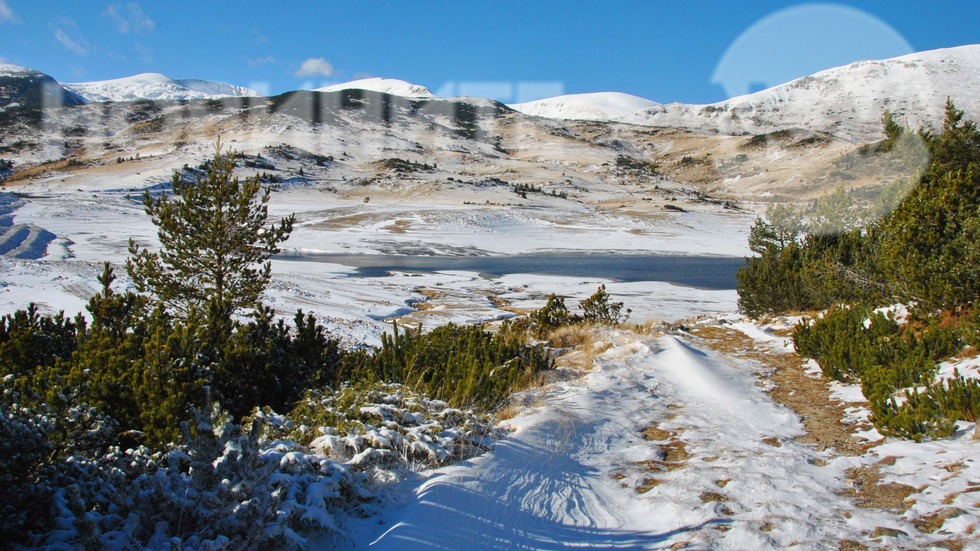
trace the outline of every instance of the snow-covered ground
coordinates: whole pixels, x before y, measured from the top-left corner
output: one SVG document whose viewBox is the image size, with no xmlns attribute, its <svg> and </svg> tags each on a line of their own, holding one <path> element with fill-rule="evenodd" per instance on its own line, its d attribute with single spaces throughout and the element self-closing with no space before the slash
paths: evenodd
<svg viewBox="0 0 980 551">
<path fill-rule="evenodd" d="M 364 200 L 339 198 L 336 193 L 302 185 L 288 187 L 274 194 L 269 208 L 273 216 L 297 215 L 296 227 L 283 252 L 290 253 L 499 255 L 549 253 L 587 253 L 740 256 L 748 254 L 746 243 L 752 214 L 725 211 L 670 213 L 652 217 L 591 209 L 576 203 L 555 200 L 556 208 L 506 208 L 478 205 L 441 205 L 427 197 Z M 335 264 L 282 259 L 273 261 L 274 278 L 267 294 L 268 302 L 285 316 L 299 308 L 317 314 L 331 331 L 348 341 L 375 344 L 388 325 L 384 320 L 412 313 L 420 302 L 428 300 L 426 312 L 413 313 L 412 321 L 427 325 L 492 321 L 514 315 L 501 306 L 522 309 L 541 307 L 550 292 L 568 296 L 570 306 L 592 294 L 602 282 L 617 299 L 628 303 L 634 321 L 673 320 L 699 313 L 733 310 L 736 299 L 734 291 L 707 291 L 655 281 L 625 283 L 594 278 L 578 279 L 522 273 L 487 279 L 475 273 L 393 273 L 384 277 L 354 277 L 354 268 Z M 155 230 L 139 201 L 143 186 L 166 186 L 173 161 L 148 154 L 141 162 L 138 175 L 118 175 L 112 171 L 125 164 L 73 178 L 70 184 L 57 172 L 17 190 L 21 196 L 3 195 L 0 247 L 9 245 L 11 252 L 0 256 L 3 285 L 0 289 L 0 312 L 7 313 L 36 301 L 44 312 L 78 313 L 97 288 L 97 276 L 104 260 L 121 267 L 131 238 L 142 244 L 155 243 Z M 29 259 L 15 253 L 15 243 L 34 243 Z M 140 187 L 128 187 L 129 180 L 137 180 Z"/>
<path fill-rule="evenodd" d="M 980 524 L 976 493 L 980 467 L 969 423 L 951 440 L 924 444 L 884 440 L 861 457 L 842 457 L 793 440 L 804 432 L 798 415 L 773 400 L 760 383 L 766 367 L 706 349 L 682 334 L 651 336 L 610 332 L 605 338 L 612 347 L 600 356 L 593 371 L 579 379 L 557 383 L 543 390 L 524 414 L 503 423 L 515 431 L 485 456 L 427 473 L 426 480 L 379 515 L 354 524 L 347 535 L 352 549 L 458 549 L 463 541 L 469 549 L 834 549 L 856 544 L 893 549 L 922 549 L 956 540 L 975 550 L 980 544 L 973 532 Z M 851 488 L 850 469 L 877 465 L 884 475 L 883 482 L 912 486 L 914 505 L 906 511 L 861 507 L 841 494 Z M 777 354 L 787 352 L 786 343 L 753 323 L 735 325 Z M 923 521 L 941 514 L 952 515 L 940 528 L 930 528 Z"/>
<path fill-rule="evenodd" d="M 840 457 L 793 440 L 804 431 L 799 417 L 763 392 L 764 365 L 714 352 L 681 333 L 658 335 L 610 332 L 603 338 L 610 346 L 589 374 L 528 393 L 524 412 L 504 424 L 515 430 L 489 454 L 408 479 L 378 516 L 348 521 L 346 545 L 355 548 L 456 549 L 461 541 L 474 548 L 737 549 L 833 549 L 843 539 L 886 548 L 919 549 L 951 539 L 970 541 L 978 524 L 976 443 L 967 424 L 952 440 L 920 444 L 883 439 L 872 430 L 860 433 L 876 446 L 860 457 Z M 615 213 L 585 211 L 588 216 L 524 216 L 522 209 L 455 208 L 381 201 L 339 200 L 316 189 L 297 186 L 276 193 L 271 206 L 275 216 L 296 211 L 300 223 L 287 246 L 298 250 L 373 253 L 415 249 L 504 253 L 567 250 L 604 250 L 707 254 L 743 254 L 750 216 L 707 212 L 638 219 Z M 317 313 L 334 334 L 350 342 L 376 344 L 390 317 L 426 325 L 493 320 L 512 315 L 511 309 L 539 308 L 552 291 L 568 296 L 570 306 L 593 292 L 602 281 L 518 273 L 491 279 L 465 272 L 395 273 L 375 278 L 354 277 L 352 268 L 334 264 L 277 259 L 268 301 L 285 315 L 299 308 Z M 154 232 L 132 190 L 112 186 L 111 176 L 66 186 L 57 175 L 34 183 L 26 195 L 5 201 L 4 221 L 44 228 L 56 236 L 40 259 L 0 257 L 0 309 L 5 312 L 39 301 L 46 311 L 78 312 L 95 289 L 102 259 L 122 263 L 128 238 L 148 243 Z M 735 291 L 709 291 L 655 282 L 605 282 L 612 296 L 634 310 L 633 321 L 672 320 L 735 310 Z M 885 482 L 913 487 L 915 502 L 905 511 L 862 508 L 840 493 L 852 488 L 851 469 L 879 468 Z M 790 351 L 786 339 L 752 323 L 728 321 L 774 355 Z M 837 398 L 849 400 L 852 423 L 867 419 L 858 389 L 841 387 Z M 167 161 L 147 161 L 141 176 L 165 178 Z M 933 532 L 918 529 L 929 518 L 941 520 Z M 337 216 L 370 222 L 337 225 Z M 959 370 L 977 368 L 961 362 Z"/>
</svg>

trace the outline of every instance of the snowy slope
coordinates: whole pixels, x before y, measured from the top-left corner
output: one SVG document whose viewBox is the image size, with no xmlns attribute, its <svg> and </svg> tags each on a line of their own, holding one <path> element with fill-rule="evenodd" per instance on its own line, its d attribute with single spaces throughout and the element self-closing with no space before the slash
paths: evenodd
<svg viewBox="0 0 980 551">
<path fill-rule="evenodd" d="M 527 115 L 559 119 L 584 120 L 611 120 L 626 116 L 643 109 L 653 108 L 660 105 L 656 102 L 633 95 L 615 92 L 604 92 L 566 95 L 508 106 Z"/>
<path fill-rule="evenodd" d="M 895 510 L 862 507 L 838 494 L 849 486 L 848 470 L 863 461 L 876 464 L 887 450 L 861 458 L 839 457 L 793 439 L 804 431 L 798 415 L 777 403 L 759 386 L 758 367 L 703 348 L 679 334 L 639 341 L 620 335 L 609 335 L 612 348 L 599 357 L 597 367 L 582 379 L 554 384 L 540 400 L 544 406 L 508 422 L 517 430 L 490 453 L 465 463 L 433 471 L 402 507 L 395 503 L 379 519 L 371 518 L 353 528 L 352 549 L 457 549 L 462 541 L 468 550 L 541 549 L 845 549 L 845 540 L 890 549 L 926 549 L 953 538 L 970 539 L 977 512 L 966 511 L 934 532 L 916 527 L 917 518 Z M 918 501 L 942 501 L 954 491 L 961 492 L 977 471 L 968 461 L 973 449 L 967 435 L 957 439 L 924 445 L 894 441 L 887 449 L 911 475 L 901 480 L 928 489 L 914 496 Z M 967 491 L 962 501 L 974 502 Z"/>
<path fill-rule="evenodd" d="M 402 80 L 383 78 L 367 78 L 328 86 L 316 89 L 315 91 L 322 92 L 335 92 L 350 89 L 358 89 L 371 91 L 406 97 L 421 97 L 428 98 L 434 96 L 426 87 L 410 83 Z"/>
<path fill-rule="evenodd" d="M 659 105 L 622 117 L 621 121 L 635 124 L 684 128 L 698 131 L 730 134 L 763 133 L 796 127 L 828 132 L 855 141 L 880 139 L 882 112 L 887 109 L 894 113 L 898 121 L 914 127 L 925 126 L 934 127 L 941 123 L 944 103 L 948 95 L 959 107 L 974 116 L 980 111 L 980 44 L 959 47 L 921 52 L 882 61 L 862 61 L 823 71 L 759 92 L 708 105 L 696 105 L 676 103 Z"/>
<path fill-rule="evenodd" d="M 77 105 L 86 102 L 82 97 L 64 88 L 51 76 L 36 70 L 16 65 L 0 63 L 0 111 L 8 108 L 19 107 L 35 107 L 45 104 L 56 104 Z"/>
<path fill-rule="evenodd" d="M 140 75 L 103 81 L 65 84 L 66 88 L 84 97 L 87 101 L 98 102 L 111 101 L 115 102 L 132 101 L 141 99 L 160 100 L 173 100 L 204 99 L 231 96 L 258 96 L 257 92 L 248 88 L 203 80 L 189 79 L 174 79 L 158 73 L 145 73 Z"/>
<path fill-rule="evenodd" d="M 0 63 L 0 76 L 19 76 L 40 75 L 44 74 L 32 69 L 12 64 Z"/>
</svg>

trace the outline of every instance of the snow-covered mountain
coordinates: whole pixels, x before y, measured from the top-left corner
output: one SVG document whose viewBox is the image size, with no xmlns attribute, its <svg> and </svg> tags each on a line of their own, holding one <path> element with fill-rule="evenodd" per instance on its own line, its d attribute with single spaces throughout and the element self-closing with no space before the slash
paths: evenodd
<svg viewBox="0 0 980 551">
<path fill-rule="evenodd" d="M 889 109 L 899 122 L 913 127 L 932 126 L 941 121 L 945 99 L 949 97 L 972 117 L 980 112 L 980 44 L 959 47 L 921 52 L 881 61 L 862 61 L 826 70 L 759 92 L 708 105 L 696 105 L 677 103 L 657 105 L 612 120 L 644 125 L 683 128 L 703 132 L 716 132 L 728 134 L 757 134 L 793 128 L 827 132 L 856 142 L 880 138 L 882 112 Z"/>
<path fill-rule="evenodd" d="M 33 73 L 36 74 L 44 74 L 29 68 L 11 64 L 0 63 L 0 76 L 20 76 Z"/>
<path fill-rule="evenodd" d="M 351 89 L 358 89 L 371 91 L 405 97 L 412 97 L 429 98 L 434 96 L 430 90 L 424 86 L 410 83 L 402 80 L 375 77 L 357 80 L 328 86 L 316 89 L 315 91 L 322 92 L 334 92 Z"/>
<path fill-rule="evenodd" d="M 566 95 L 524 103 L 508 105 L 513 109 L 528 115 L 559 119 L 582 120 L 611 120 L 626 116 L 640 110 L 658 106 L 658 103 L 644 98 L 628 94 L 615 92 L 603 92 Z"/>
<path fill-rule="evenodd" d="M 88 101 L 95 102 L 111 101 L 116 102 L 133 101 L 141 99 L 160 100 L 178 100 L 203 99 L 232 96 L 259 96 L 258 92 L 248 88 L 203 80 L 191 79 L 174 79 L 158 73 L 146 73 L 128 77 L 102 81 L 65 84 L 65 88 L 78 94 Z"/>
<path fill-rule="evenodd" d="M 84 98 L 64 88 L 53 77 L 36 70 L 12 64 L 0 64 L 0 111 L 18 107 L 36 108 L 46 104 L 55 104 L 76 105 L 84 103 Z"/>
</svg>

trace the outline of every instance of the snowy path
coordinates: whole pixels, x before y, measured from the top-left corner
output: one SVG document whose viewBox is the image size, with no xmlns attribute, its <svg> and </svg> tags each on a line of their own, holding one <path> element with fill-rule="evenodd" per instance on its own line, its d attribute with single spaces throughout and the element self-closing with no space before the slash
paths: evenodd
<svg viewBox="0 0 980 551">
<path fill-rule="evenodd" d="M 403 507 L 364 524 L 351 534 L 359 549 L 669 549 L 673 547 L 722 549 L 837 548 L 837 542 L 886 520 L 874 511 L 859 510 L 836 494 L 841 484 L 840 468 L 826 462 L 829 457 L 791 439 L 803 431 L 797 415 L 772 401 L 757 384 L 755 365 L 693 348 L 681 338 L 667 335 L 645 343 L 633 342 L 627 333 L 616 336 L 620 342 L 600 358 L 594 371 L 583 379 L 553 386 L 535 413 L 515 419 L 516 432 L 498 445 L 494 452 L 460 465 L 436 471 Z M 658 428 L 648 441 L 642 433 L 652 425 Z"/>
</svg>

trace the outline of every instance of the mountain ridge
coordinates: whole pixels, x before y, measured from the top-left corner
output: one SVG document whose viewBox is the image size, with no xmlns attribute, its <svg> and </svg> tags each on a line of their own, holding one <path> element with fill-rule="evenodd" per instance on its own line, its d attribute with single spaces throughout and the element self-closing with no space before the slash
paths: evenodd
<svg viewBox="0 0 980 551">
<path fill-rule="evenodd" d="M 919 52 L 882 60 L 863 60 L 817 72 L 761 91 L 709 104 L 659 103 L 649 100 L 653 105 L 630 112 L 605 116 L 580 116 L 584 112 L 602 112 L 601 102 L 582 102 L 571 111 L 562 102 L 572 96 L 560 96 L 510 106 L 526 114 L 556 119 L 578 119 L 684 129 L 699 132 L 735 135 L 746 134 L 761 134 L 797 128 L 829 133 L 851 141 L 866 141 L 880 134 L 882 112 L 890 110 L 899 122 L 913 127 L 928 126 L 931 121 L 941 120 L 941 112 L 947 96 L 968 113 L 980 113 L 980 45 L 975 44 Z M 597 99 L 615 93 L 593 94 Z"/>
<path fill-rule="evenodd" d="M 256 91 L 248 88 L 200 79 L 174 79 L 159 73 L 143 73 L 128 77 L 99 81 L 63 84 L 65 88 L 81 96 L 90 102 L 152 100 L 175 100 L 208 99 L 223 97 L 254 97 L 260 94 Z"/>
</svg>

